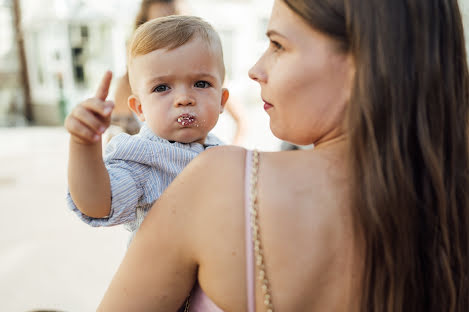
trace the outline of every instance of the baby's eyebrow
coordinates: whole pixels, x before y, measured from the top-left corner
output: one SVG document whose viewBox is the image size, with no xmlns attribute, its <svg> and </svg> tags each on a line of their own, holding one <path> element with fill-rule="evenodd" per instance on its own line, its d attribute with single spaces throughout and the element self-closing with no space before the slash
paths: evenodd
<svg viewBox="0 0 469 312">
<path fill-rule="evenodd" d="M 155 76 L 148 79 L 146 84 L 150 85 L 155 83 L 156 82 L 168 80 L 174 78 L 174 75 L 163 75 L 159 76 Z"/>
<path fill-rule="evenodd" d="M 174 77 L 174 75 L 161 75 L 157 76 L 154 76 L 150 78 L 150 80 L 155 81 L 155 80 L 159 80 L 168 79 Z"/>
<path fill-rule="evenodd" d="M 208 77 L 213 79 L 217 79 L 216 78 L 213 74 L 209 73 L 197 73 L 193 75 L 193 76 L 197 78 L 198 77 Z"/>
<path fill-rule="evenodd" d="M 169 82 L 176 79 L 181 78 L 180 75 L 176 75 L 170 74 L 172 75 L 163 75 L 155 76 L 150 78 L 146 81 L 145 85 L 151 87 L 156 83 L 165 82 Z M 183 76 L 182 77 L 186 77 L 185 79 L 189 78 L 190 79 L 194 80 L 199 79 L 207 79 L 215 81 L 218 79 L 214 74 L 206 72 L 197 72 L 195 73 L 189 73 Z"/>
</svg>

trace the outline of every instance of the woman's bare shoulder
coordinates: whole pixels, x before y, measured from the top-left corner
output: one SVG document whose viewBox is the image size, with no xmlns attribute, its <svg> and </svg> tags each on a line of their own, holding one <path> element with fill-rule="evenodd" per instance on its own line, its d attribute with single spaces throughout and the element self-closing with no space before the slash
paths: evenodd
<svg viewBox="0 0 469 312">
<path fill-rule="evenodd" d="M 343 159 L 335 153 L 327 153 L 320 151 L 292 151 L 288 152 L 264 152 L 260 154 L 260 176 L 264 189 L 271 198 L 281 197 L 289 199 L 291 194 L 304 193 L 317 199 L 325 197 L 329 198 L 342 190 L 347 181 L 346 170 Z M 244 191 L 246 156 L 247 149 L 234 146 L 221 146 L 206 150 L 193 160 L 173 182 L 169 191 L 189 195 L 192 199 L 192 203 L 200 203 L 200 209 L 207 209 L 212 205 L 216 207 L 227 198 L 231 198 L 231 204 L 242 203 Z"/>
<path fill-rule="evenodd" d="M 210 203 L 215 202 L 225 197 L 228 193 L 235 197 L 236 193 L 242 190 L 242 183 L 244 175 L 244 168 L 246 151 L 244 148 L 233 146 L 221 146 L 206 150 L 194 159 L 176 178 L 162 196 L 164 201 L 165 197 L 170 196 L 174 198 L 178 194 L 184 194 L 184 197 L 191 198 L 191 210 L 198 210 L 210 207 Z"/>
<path fill-rule="evenodd" d="M 245 148 L 237 146 L 231 145 L 225 145 L 223 146 L 219 146 L 212 148 L 208 149 L 202 153 L 196 158 L 198 161 L 219 164 L 223 163 L 228 166 L 232 165 L 236 167 L 236 166 L 243 165 L 240 161 L 244 161 L 245 156 L 247 151 Z"/>
<path fill-rule="evenodd" d="M 172 224 L 170 232 L 182 241 L 190 242 L 191 248 L 198 245 L 195 241 L 200 241 L 205 232 L 210 228 L 207 224 L 217 223 L 220 210 L 229 211 L 233 210 L 231 205 L 236 206 L 242 205 L 244 170 L 240 170 L 244 165 L 245 149 L 229 146 L 224 146 L 206 150 L 193 160 L 174 180 L 157 201 L 145 220 L 152 219 L 155 228 L 168 224 Z M 229 206 L 224 202 L 229 198 Z M 183 239 L 189 232 L 191 234 Z"/>
<path fill-rule="evenodd" d="M 218 183 L 227 180 L 226 178 L 230 176 L 235 172 L 239 172 L 245 166 L 246 149 L 236 146 L 220 146 L 208 149 L 195 158 L 184 171 L 189 175 L 196 177 L 204 177 L 204 181 L 208 182 L 211 181 L 218 181 Z"/>
<path fill-rule="evenodd" d="M 177 177 L 155 204 L 163 209 L 172 211 L 169 219 L 160 221 L 161 223 L 178 224 L 174 229 L 173 234 L 181 239 L 187 241 L 187 249 L 200 264 L 215 244 L 222 247 L 223 243 L 216 239 L 221 231 L 225 231 L 224 240 L 230 240 L 232 235 L 237 236 L 244 225 L 242 217 L 242 208 L 244 204 L 244 169 L 246 150 L 242 148 L 233 146 L 223 146 L 206 150 L 194 159 Z M 191 233 L 183 239 L 184 233 Z"/>
<path fill-rule="evenodd" d="M 261 152 L 260 156 L 261 170 L 271 178 L 277 181 L 282 181 L 282 184 L 289 183 L 297 184 L 294 180 L 301 180 L 301 182 L 308 184 L 312 184 L 316 181 L 323 183 L 326 177 L 332 178 L 338 173 L 343 173 L 344 162 L 342 157 L 338 157 L 336 153 L 331 153 L 320 151 L 281 151 L 279 152 Z M 235 146 L 221 146 L 206 150 L 193 161 L 187 169 L 187 173 L 198 178 L 204 177 L 204 183 L 210 182 L 214 183 L 218 186 L 226 186 L 233 183 L 241 183 L 245 180 L 239 178 L 244 177 L 245 171 L 247 149 Z"/>
</svg>

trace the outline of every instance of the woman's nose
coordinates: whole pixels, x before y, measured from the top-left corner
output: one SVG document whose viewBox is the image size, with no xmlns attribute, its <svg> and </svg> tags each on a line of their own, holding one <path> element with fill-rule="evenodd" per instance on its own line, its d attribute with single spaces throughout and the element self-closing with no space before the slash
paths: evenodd
<svg viewBox="0 0 469 312">
<path fill-rule="evenodd" d="M 266 82 L 266 77 L 265 72 L 261 70 L 260 66 L 259 61 L 249 70 L 248 74 L 251 79 L 259 83 L 264 82 Z"/>
</svg>

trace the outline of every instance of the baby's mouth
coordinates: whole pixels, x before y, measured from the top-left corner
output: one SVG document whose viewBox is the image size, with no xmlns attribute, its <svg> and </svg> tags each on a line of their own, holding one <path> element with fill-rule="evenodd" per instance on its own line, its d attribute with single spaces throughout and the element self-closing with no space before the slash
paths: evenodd
<svg viewBox="0 0 469 312">
<path fill-rule="evenodd" d="M 186 127 L 190 126 L 195 123 L 196 119 L 197 118 L 193 115 L 189 114 L 181 114 L 177 119 L 178 124 L 182 126 L 182 127 Z"/>
</svg>

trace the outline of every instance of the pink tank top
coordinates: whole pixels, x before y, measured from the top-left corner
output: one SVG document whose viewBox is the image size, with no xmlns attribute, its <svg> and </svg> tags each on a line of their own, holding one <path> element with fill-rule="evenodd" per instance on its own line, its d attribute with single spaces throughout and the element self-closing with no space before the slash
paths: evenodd
<svg viewBox="0 0 469 312">
<path fill-rule="evenodd" d="M 247 312 L 255 312 L 255 298 L 254 259 L 252 237 L 250 222 L 251 198 L 251 187 L 250 182 L 252 167 L 252 159 L 253 151 L 247 151 L 246 155 L 245 178 L 244 186 L 245 184 L 245 202 L 244 206 L 245 210 L 245 231 L 246 261 L 247 298 Z M 189 311 L 192 312 L 223 312 L 203 291 L 198 284 L 197 284 L 192 292 Z"/>
</svg>

